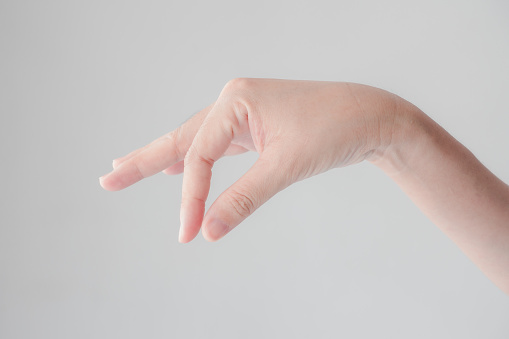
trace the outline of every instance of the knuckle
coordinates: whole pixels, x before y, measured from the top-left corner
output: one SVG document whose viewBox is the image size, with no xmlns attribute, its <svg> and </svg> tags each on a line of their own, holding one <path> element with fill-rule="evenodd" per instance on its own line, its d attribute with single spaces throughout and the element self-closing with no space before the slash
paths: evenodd
<svg viewBox="0 0 509 339">
<path fill-rule="evenodd" d="M 197 161 L 204 163 L 208 165 L 211 169 L 214 163 L 214 159 L 208 157 L 201 154 L 194 144 L 192 144 L 189 148 L 189 149 L 185 155 L 184 160 L 184 166 L 188 166 L 193 163 Z"/>
<path fill-rule="evenodd" d="M 235 78 L 231 80 L 224 86 L 223 92 L 224 91 L 228 93 L 236 93 L 234 94 L 243 93 L 249 91 L 252 89 L 256 80 L 255 79 L 247 78 Z"/>
<path fill-rule="evenodd" d="M 182 126 L 180 126 L 173 131 L 167 134 L 164 139 L 165 140 L 170 143 L 170 145 L 174 152 L 177 159 L 182 160 L 184 157 L 185 152 L 184 151 L 182 145 Z"/>
<path fill-rule="evenodd" d="M 253 112 L 257 110 L 257 98 L 260 94 L 260 88 L 256 88 L 258 79 L 244 78 L 236 78 L 229 81 L 225 86 L 221 95 L 221 101 L 226 105 L 232 108 L 235 113 L 236 121 L 234 122 L 240 122 L 237 120 L 246 120 L 249 112 Z"/>
<path fill-rule="evenodd" d="M 143 169 L 144 167 L 141 159 L 139 158 L 141 157 L 136 157 L 131 161 L 132 167 L 131 165 L 132 171 L 133 171 L 136 178 L 136 179 L 140 180 L 145 178 L 146 176 Z"/>
<path fill-rule="evenodd" d="M 238 215 L 245 218 L 253 213 L 256 208 L 255 202 L 253 198 L 249 195 L 237 190 L 232 190 L 227 197 L 228 202 L 233 208 Z"/>
</svg>

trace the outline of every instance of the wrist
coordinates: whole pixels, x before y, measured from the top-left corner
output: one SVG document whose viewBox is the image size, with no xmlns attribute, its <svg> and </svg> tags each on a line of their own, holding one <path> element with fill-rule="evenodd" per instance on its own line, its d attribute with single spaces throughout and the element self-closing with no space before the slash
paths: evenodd
<svg viewBox="0 0 509 339">
<path fill-rule="evenodd" d="M 439 131 L 440 127 L 430 118 L 417 107 L 404 99 L 397 97 L 395 100 L 394 111 L 387 113 L 391 116 L 386 119 L 391 121 L 390 126 L 384 131 L 380 131 L 380 145 L 367 160 L 380 168 L 390 176 L 397 175 L 408 171 L 412 168 L 412 164 L 425 153 L 431 143 L 435 142 L 440 135 Z"/>
</svg>

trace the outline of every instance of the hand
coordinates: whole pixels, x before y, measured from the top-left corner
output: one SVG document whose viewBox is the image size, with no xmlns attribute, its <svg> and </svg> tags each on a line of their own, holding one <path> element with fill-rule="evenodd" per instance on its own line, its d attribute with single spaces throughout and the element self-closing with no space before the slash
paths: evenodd
<svg viewBox="0 0 509 339">
<path fill-rule="evenodd" d="M 373 155 L 375 151 L 386 148 L 390 142 L 392 130 L 399 98 L 389 92 L 363 85 L 349 83 L 261 79 L 234 79 L 225 86 L 216 102 L 203 110 L 177 129 L 157 139 L 148 145 L 114 161 L 114 170 L 100 180 L 102 187 L 107 190 L 114 191 L 123 189 L 142 179 L 162 171 L 167 174 L 177 174 L 184 171 L 179 240 L 184 243 L 191 241 L 202 227 L 203 236 L 210 241 L 218 240 L 235 227 L 275 194 L 293 183 L 331 169 L 360 162 Z M 238 154 L 247 151 L 256 151 L 260 156 L 250 170 L 217 198 L 204 217 L 205 203 L 209 192 L 212 166 L 221 156 Z"/>
<path fill-rule="evenodd" d="M 261 79 L 234 79 L 225 86 L 216 102 L 198 113 L 183 125 L 146 146 L 114 161 L 114 170 L 99 180 L 106 190 L 120 190 L 144 178 L 162 171 L 170 175 L 184 171 L 179 242 L 190 242 L 200 230 L 208 241 L 218 240 L 241 222 L 275 194 L 295 182 L 334 168 L 368 160 L 388 174 L 430 219 L 446 234 L 503 290 L 509 294 L 509 187 L 479 162 L 472 153 L 414 105 L 386 91 L 363 85 L 347 83 Z M 259 152 L 259 158 L 248 172 L 218 197 L 204 217 L 205 201 L 209 192 L 212 165 L 223 156 L 241 153 L 249 150 Z"/>
</svg>

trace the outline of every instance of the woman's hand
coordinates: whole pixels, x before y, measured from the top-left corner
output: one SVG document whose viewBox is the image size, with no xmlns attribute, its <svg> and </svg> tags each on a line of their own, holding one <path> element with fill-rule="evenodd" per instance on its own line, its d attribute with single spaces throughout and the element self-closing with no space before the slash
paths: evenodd
<svg viewBox="0 0 509 339">
<path fill-rule="evenodd" d="M 168 174 L 177 174 L 184 171 L 179 241 L 185 243 L 191 241 L 201 229 L 205 238 L 211 241 L 218 240 L 241 222 L 275 194 L 293 183 L 331 169 L 357 163 L 373 155 L 375 151 L 387 148 L 390 142 L 399 97 L 385 91 L 364 85 L 348 83 L 262 79 L 234 79 L 225 86 L 216 102 L 203 110 L 177 129 L 157 139 L 148 145 L 114 161 L 112 172 L 101 178 L 101 185 L 107 190 L 114 191 L 123 189 L 142 179 L 162 171 Z M 250 170 L 217 198 L 204 217 L 205 203 L 209 192 L 212 165 L 223 156 L 242 153 L 246 151 L 256 151 L 260 156 Z"/>
<path fill-rule="evenodd" d="M 101 185 L 108 190 L 120 190 L 140 180 L 163 170 L 168 174 L 184 172 L 181 217 L 180 242 L 190 242 L 201 229 L 205 238 L 212 241 L 218 240 L 279 191 L 293 183 L 336 167 L 346 166 L 366 159 L 380 168 L 391 177 L 428 217 L 464 251 L 481 270 L 509 295 L 509 187 L 479 162 L 471 152 L 414 105 L 388 92 L 368 86 L 346 83 L 257 79 L 234 79 L 225 86 L 217 101 L 196 115 L 182 126 L 142 148 L 114 161 L 114 171 L 101 178 Z M 250 170 L 218 197 L 204 217 L 205 201 L 209 191 L 212 165 L 224 155 L 237 154 L 248 150 L 261 154 Z"/>
</svg>

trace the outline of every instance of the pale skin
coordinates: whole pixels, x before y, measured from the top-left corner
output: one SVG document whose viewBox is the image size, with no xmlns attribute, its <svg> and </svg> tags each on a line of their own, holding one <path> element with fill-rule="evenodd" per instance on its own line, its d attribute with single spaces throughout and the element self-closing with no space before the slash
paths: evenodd
<svg viewBox="0 0 509 339">
<path fill-rule="evenodd" d="M 238 78 L 228 82 L 215 102 L 195 115 L 181 126 L 147 145 L 113 161 L 113 171 L 100 178 L 100 183 L 104 189 L 111 191 L 120 190 L 157 173 L 176 174 L 183 173 L 182 203 L 181 207 L 179 241 L 185 243 L 194 239 L 201 229 L 204 239 L 215 241 L 223 237 L 274 195 L 293 183 L 335 168 L 347 166 L 366 160 L 383 170 L 442 231 L 453 240 L 472 261 L 502 290 L 509 295 L 509 187 L 479 162 L 471 152 L 414 105 L 387 91 L 360 84 L 333 82 Z M 205 214 L 205 202 L 209 193 L 212 165 L 223 156 L 239 154 L 248 151 L 259 152 L 259 157 L 251 169 L 219 196 Z"/>
</svg>

